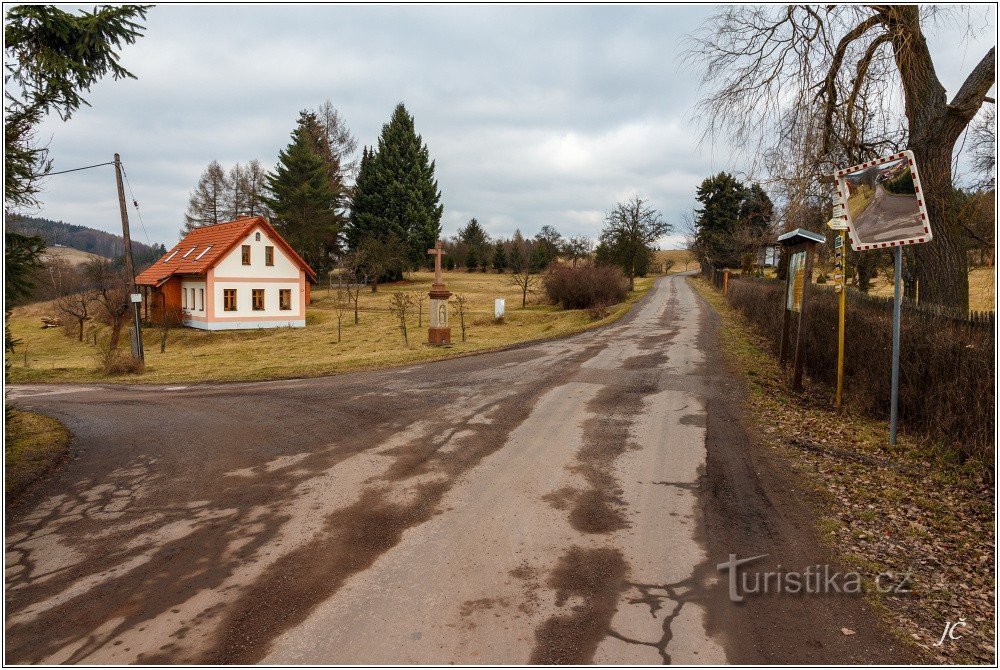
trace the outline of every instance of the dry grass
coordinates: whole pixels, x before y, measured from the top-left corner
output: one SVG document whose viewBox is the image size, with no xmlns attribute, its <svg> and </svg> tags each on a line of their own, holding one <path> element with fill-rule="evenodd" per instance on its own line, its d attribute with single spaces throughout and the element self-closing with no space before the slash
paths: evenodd
<svg viewBox="0 0 1000 670">
<path fill-rule="evenodd" d="M 669 274 L 674 274 L 691 270 L 699 271 L 700 265 L 689 251 L 685 250 L 662 250 L 654 253 L 656 262 L 662 262 L 665 260 L 673 260 L 674 262 Z"/>
<path fill-rule="evenodd" d="M 59 421 L 40 414 L 10 409 L 5 424 L 5 466 L 6 486 L 5 490 L 8 500 L 15 497 L 62 459 L 68 450 L 69 434 Z"/>
<path fill-rule="evenodd" d="M 981 267 L 971 270 L 969 277 L 970 288 L 969 293 L 971 311 L 995 311 L 996 281 L 995 283 L 996 269 L 989 267 Z M 893 296 L 893 287 L 888 278 L 881 274 L 871 280 L 870 294 L 889 297 Z M 825 273 L 829 277 L 833 278 L 834 268 L 832 264 L 823 266 L 818 265 L 814 271 L 814 282 L 820 273 Z M 768 267 L 765 271 L 765 276 L 769 278 L 776 276 L 776 270 Z"/>
<path fill-rule="evenodd" d="M 362 291 L 360 324 L 355 326 L 350 310 L 343 315 L 341 344 L 337 343 L 336 293 L 320 287 L 313 291 L 314 304 L 307 310 L 307 328 L 214 332 L 183 328 L 170 330 L 165 354 L 160 352 L 160 331 L 149 327 L 143 331 L 147 365 L 141 375 L 108 376 L 98 371 L 99 347 L 80 343 L 55 328 L 42 330 L 39 317 L 53 310 L 41 304 L 15 309 L 10 324 L 14 337 L 23 341 L 11 359 L 10 381 L 15 383 L 74 381 L 85 382 L 158 383 L 256 380 L 323 375 L 357 370 L 383 368 L 492 350 L 520 342 L 564 336 L 617 320 L 652 286 L 653 278 L 637 279 L 635 293 L 597 320 L 585 310 L 563 310 L 541 303 L 542 295 L 529 295 L 527 307 L 522 309 L 519 290 L 508 283 L 509 275 L 456 272 L 445 273 L 447 288 L 468 298 L 466 317 L 467 341 L 463 344 L 455 306 L 451 306 L 452 347 L 442 348 L 425 345 L 428 301 L 424 300 L 423 327 L 419 327 L 416 308 L 408 317 L 410 346 L 404 346 L 396 317 L 388 309 L 393 291 L 427 295 L 434 274 L 422 272 L 401 283 L 380 286 L 377 294 Z M 493 324 L 493 300 L 498 297 L 506 297 L 506 318 L 502 324 Z M 27 350 L 27 366 L 22 354 Z"/>
<path fill-rule="evenodd" d="M 987 267 L 980 267 L 972 270 L 969 275 L 969 307 L 971 311 L 995 311 L 995 268 Z M 893 285 L 885 276 L 881 275 L 872 280 L 870 292 L 875 295 L 888 296 L 893 296 Z"/>
</svg>

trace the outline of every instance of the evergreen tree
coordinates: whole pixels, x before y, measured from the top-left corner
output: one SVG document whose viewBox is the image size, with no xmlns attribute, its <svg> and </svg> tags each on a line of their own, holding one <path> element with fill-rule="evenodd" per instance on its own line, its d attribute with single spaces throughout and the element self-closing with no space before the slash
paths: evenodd
<svg viewBox="0 0 1000 670">
<path fill-rule="evenodd" d="M 182 236 L 199 227 L 216 224 L 228 220 L 227 209 L 232 199 L 232 186 L 222 166 L 216 161 L 212 161 L 202 174 L 196 187 L 190 196 L 184 224 L 181 231 Z"/>
<path fill-rule="evenodd" d="M 696 198 L 702 207 L 696 209 L 694 251 L 700 262 L 707 262 L 719 267 L 738 267 L 740 263 L 739 255 L 734 247 L 733 241 L 739 218 L 741 205 L 745 189 L 744 185 L 728 173 L 722 172 L 705 179 L 697 189 Z"/>
<path fill-rule="evenodd" d="M 489 243 L 488 235 L 476 218 L 471 218 L 465 227 L 459 229 L 458 236 L 460 243 L 464 244 L 467 250 L 465 262 L 466 268 L 470 271 L 474 271 L 484 262 L 488 263 L 489 259 L 488 247 Z"/>
<path fill-rule="evenodd" d="M 347 204 L 346 192 L 339 150 L 334 146 L 330 135 L 315 112 L 301 111 L 298 124 L 305 132 L 315 153 L 323 160 L 325 167 L 330 190 L 337 195 L 337 203 L 338 209 L 343 210 Z"/>
<path fill-rule="evenodd" d="M 268 194 L 263 200 L 274 214 L 274 224 L 292 247 L 319 273 L 325 273 L 332 265 L 332 253 L 338 250 L 343 221 L 337 210 L 338 194 L 331 189 L 326 162 L 313 150 L 313 141 L 307 129 L 300 125 L 293 132 L 289 146 L 280 152 L 278 165 L 266 178 Z"/>
<path fill-rule="evenodd" d="M 540 272 L 546 269 L 550 260 L 547 247 L 543 244 L 537 242 L 531 246 L 530 261 L 531 270 L 535 272 Z"/>
<path fill-rule="evenodd" d="M 383 239 L 393 234 L 405 242 L 408 252 L 408 263 L 412 268 L 428 264 L 427 249 L 433 246 L 440 236 L 442 208 L 437 182 L 434 177 L 434 162 L 430 160 L 428 149 L 414 129 L 413 120 L 401 102 L 396 108 L 389 122 L 383 126 L 377 149 L 363 152 L 352 204 L 352 210 L 347 239 L 353 249 L 368 237 Z"/>
<path fill-rule="evenodd" d="M 526 243 L 520 230 L 516 229 L 510 244 L 510 252 L 508 256 L 508 266 L 512 272 L 517 273 L 522 271 L 526 265 Z"/>
<path fill-rule="evenodd" d="M 124 45 L 135 43 L 145 30 L 139 22 L 145 19 L 148 5 L 103 6 L 71 13 L 50 5 L 19 4 L 4 10 L 5 75 L 4 98 L 4 201 L 8 212 L 18 207 L 36 205 L 41 180 L 51 169 L 47 145 L 37 142 L 37 128 L 47 114 L 55 111 L 64 122 L 87 101 L 81 96 L 108 73 L 116 80 L 136 77 L 119 63 L 120 51 Z"/>
<path fill-rule="evenodd" d="M 541 250 L 532 250 L 540 269 L 543 269 L 556 259 L 563 244 L 563 239 L 560 233 L 552 226 L 545 224 L 535 238 L 535 248 Z"/>
<path fill-rule="evenodd" d="M 507 261 L 505 246 L 503 242 L 498 240 L 495 245 L 492 260 L 492 267 L 495 272 L 502 273 L 506 271 Z"/>
<path fill-rule="evenodd" d="M 468 272 L 474 272 L 478 267 L 480 258 L 479 256 L 477 247 L 469 247 L 465 257 L 465 266 Z"/>
</svg>

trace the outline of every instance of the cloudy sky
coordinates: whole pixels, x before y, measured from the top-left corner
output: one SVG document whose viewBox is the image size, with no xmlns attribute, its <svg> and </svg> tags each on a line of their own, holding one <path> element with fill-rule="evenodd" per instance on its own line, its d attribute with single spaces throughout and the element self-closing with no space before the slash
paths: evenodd
<svg viewBox="0 0 1000 670">
<path fill-rule="evenodd" d="M 396 103 L 403 100 L 434 157 L 444 204 L 443 233 L 450 236 L 473 215 L 493 234 L 507 236 L 517 227 L 530 236 L 549 223 L 566 235 L 598 235 L 602 213 L 618 200 L 639 192 L 677 226 L 693 206 L 695 185 L 715 170 L 739 170 L 725 147 L 698 146 L 699 126 L 692 109 L 697 99 L 697 72 L 681 64 L 682 41 L 714 10 L 699 6 L 584 7 L 156 6 L 149 12 L 146 36 L 124 52 L 123 63 L 139 80 L 100 82 L 87 97 L 92 104 L 65 123 L 49 118 L 39 134 L 50 146 L 55 171 L 100 162 L 120 151 L 142 219 L 132 213 L 134 238 L 172 245 L 177 239 L 189 193 L 208 162 L 218 160 L 226 167 L 255 157 L 271 167 L 288 140 L 299 110 L 330 100 L 339 109 L 361 144 L 373 144 Z M 101 168 L 47 179 L 40 215 L 114 232 L 120 230 L 112 168 Z M 930 37 L 940 77 L 951 94 L 996 38 L 996 8 L 978 7 L 972 14 L 983 30 L 970 38 L 954 26 L 943 26 Z"/>
</svg>

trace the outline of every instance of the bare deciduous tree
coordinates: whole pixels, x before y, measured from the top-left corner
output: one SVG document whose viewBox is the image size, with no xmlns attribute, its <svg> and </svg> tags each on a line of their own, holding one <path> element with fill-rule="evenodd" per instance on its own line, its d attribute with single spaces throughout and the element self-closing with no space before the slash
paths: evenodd
<svg viewBox="0 0 1000 670">
<path fill-rule="evenodd" d="M 651 253 L 658 239 L 672 232 L 672 226 L 663 220 L 659 212 L 649 206 L 649 201 L 635 195 L 629 201 L 617 203 L 605 217 L 605 226 L 601 233 L 601 242 L 608 251 L 614 262 L 622 268 L 629 280 L 629 290 L 634 292 L 634 281 L 639 261 Z"/>
<path fill-rule="evenodd" d="M 925 200 L 935 229 L 935 240 L 913 250 L 921 300 L 968 308 L 967 260 L 961 234 L 953 220 L 952 156 L 957 140 L 983 104 L 995 78 L 994 47 L 976 65 L 950 101 L 937 76 L 923 30 L 943 10 L 930 6 L 904 5 L 729 6 L 707 22 L 699 35 L 690 38 L 688 54 L 691 62 L 704 66 L 703 84 L 707 91 L 698 108 L 706 124 L 706 137 L 726 137 L 750 153 L 763 155 L 761 148 L 788 134 L 812 143 L 815 172 L 829 174 L 836 165 L 853 164 L 878 155 L 903 141 L 915 154 L 922 176 Z M 899 123 L 900 111 L 894 102 L 901 88 L 905 126 Z"/>
<path fill-rule="evenodd" d="M 408 347 L 408 334 L 406 322 L 407 313 L 414 303 L 413 297 L 409 293 L 399 292 L 394 292 L 391 299 L 390 308 L 399 320 L 399 327 L 403 336 L 404 341 L 404 345 Z"/>
<path fill-rule="evenodd" d="M 117 268 L 109 261 L 102 259 L 95 259 L 84 266 L 84 274 L 93 289 L 94 299 L 99 307 L 99 314 L 106 319 L 111 326 L 111 331 L 108 343 L 108 349 L 113 350 L 117 348 L 122 330 L 131 310 L 130 295 L 130 282 L 122 269 Z"/>
<path fill-rule="evenodd" d="M 48 270 L 57 309 L 62 313 L 73 320 L 76 326 L 75 334 L 79 342 L 83 341 L 85 323 L 90 320 L 94 299 L 93 293 L 87 285 L 84 278 L 78 269 L 60 261 L 49 264 Z"/>
<path fill-rule="evenodd" d="M 466 297 L 456 293 L 455 298 L 460 324 L 462 342 L 466 342 L 466 326 L 465 317 L 467 301 Z"/>
<path fill-rule="evenodd" d="M 562 255 L 571 261 L 573 267 L 576 267 L 579 260 L 587 258 L 593 253 L 593 242 L 591 238 L 586 236 L 575 236 L 567 239 L 562 247 Z"/>
<path fill-rule="evenodd" d="M 509 283 L 517 287 L 520 291 L 522 295 L 522 308 L 526 307 L 526 298 L 528 293 L 534 293 L 537 288 L 538 276 L 529 264 L 524 264 L 520 269 L 514 270 L 508 280 Z"/>
</svg>

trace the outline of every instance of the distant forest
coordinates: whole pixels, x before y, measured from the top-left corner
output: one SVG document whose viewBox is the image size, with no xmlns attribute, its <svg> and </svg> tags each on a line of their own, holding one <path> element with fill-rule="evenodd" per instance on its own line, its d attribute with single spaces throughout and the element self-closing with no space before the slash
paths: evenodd
<svg viewBox="0 0 1000 670">
<path fill-rule="evenodd" d="M 116 261 L 122 259 L 124 251 L 124 245 L 122 236 L 91 228 L 43 218 L 20 215 L 8 216 L 8 230 L 39 236 L 50 246 L 61 245 L 105 257 Z M 132 243 L 134 265 L 139 268 L 149 265 L 167 252 L 163 244 L 148 245 L 137 241 L 133 234 Z"/>
</svg>

